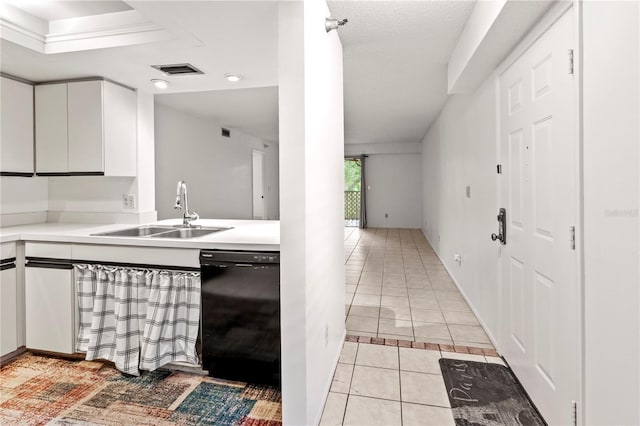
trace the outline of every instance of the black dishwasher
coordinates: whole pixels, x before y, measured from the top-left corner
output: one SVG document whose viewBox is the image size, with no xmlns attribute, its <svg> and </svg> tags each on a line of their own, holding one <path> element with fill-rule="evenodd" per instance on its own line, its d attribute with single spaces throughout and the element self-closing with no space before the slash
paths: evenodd
<svg viewBox="0 0 640 426">
<path fill-rule="evenodd" d="M 280 361 L 281 355 L 280 332 L 280 252 L 260 252 L 203 250 L 200 254 L 202 297 L 202 357 L 203 367 L 211 376 L 223 379 L 280 386 Z"/>
</svg>

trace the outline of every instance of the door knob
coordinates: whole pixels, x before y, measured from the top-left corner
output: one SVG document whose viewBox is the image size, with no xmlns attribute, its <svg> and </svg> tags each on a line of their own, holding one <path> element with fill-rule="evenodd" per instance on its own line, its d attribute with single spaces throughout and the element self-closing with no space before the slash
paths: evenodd
<svg viewBox="0 0 640 426">
<path fill-rule="evenodd" d="M 499 240 L 497 239 L 502 239 L 502 236 L 500 235 L 498 235 L 494 233 L 492 233 L 491 236 L 491 240 L 494 241 Z"/>
</svg>

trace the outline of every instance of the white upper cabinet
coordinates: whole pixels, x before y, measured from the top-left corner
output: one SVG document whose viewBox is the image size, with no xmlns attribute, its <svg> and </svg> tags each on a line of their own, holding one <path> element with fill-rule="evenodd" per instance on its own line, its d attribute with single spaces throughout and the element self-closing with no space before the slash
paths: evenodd
<svg viewBox="0 0 640 426">
<path fill-rule="evenodd" d="M 35 87 L 35 94 L 36 104 L 35 108 L 36 120 L 36 173 L 59 173 L 68 172 L 68 155 L 67 151 L 68 143 L 67 116 L 67 83 L 57 84 L 40 85 Z"/>
<path fill-rule="evenodd" d="M 134 91 L 107 81 L 93 80 L 54 84 L 40 85 L 36 87 L 36 148 L 37 152 L 36 171 L 40 174 L 103 174 L 107 176 L 136 176 L 136 97 Z M 50 137 L 50 131 L 65 126 L 64 147 L 57 136 Z M 64 110 L 64 118 L 61 114 L 53 120 L 46 116 L 50 111 L 52 105 Z M 64 155 L 66 162 L 49 162 L 50 149 L 56 150 L 54 157 Z M 43 89 L 64 85 L 64 94 L 60 92 L 55 94 Z"/>
<path fill-rule="evenodd" d="M 33 104 L 33 86 L 28 84 L 4 77 L 0 81 L 1 105 L 1 123 L 0 170 L 3 174 L 32 175 L 34 171 L 34 163 Z"/>
</svg>

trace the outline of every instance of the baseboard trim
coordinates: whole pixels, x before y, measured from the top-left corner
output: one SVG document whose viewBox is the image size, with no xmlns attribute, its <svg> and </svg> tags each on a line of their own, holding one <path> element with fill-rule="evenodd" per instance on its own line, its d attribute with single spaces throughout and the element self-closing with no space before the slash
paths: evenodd
<svg viewBox="0 0 640 426">
<path fill-rule="evenodd" d="M 0 358 L 0 366 L 3 366 L 11 362 L 27 351 L 27 350 L 25 346 L 21 346 L 15 350 L 1 357 Z"/>
</svg>

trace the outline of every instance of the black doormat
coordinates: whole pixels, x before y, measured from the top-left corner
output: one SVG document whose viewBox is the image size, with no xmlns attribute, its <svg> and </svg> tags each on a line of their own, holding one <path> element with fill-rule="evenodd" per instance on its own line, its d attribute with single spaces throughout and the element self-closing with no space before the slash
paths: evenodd
<svg viewBox="0 0 640 426">
<path fill-rule="evenodd" d="M 485 425 L 503 425 L 546 426 L 546 423 L 538 412 L 513 374 L 507 367 L 498 364 L 484 363 L 443 358 L 439 361 L 456 424 L 460 426 Z"/>
</svg>

